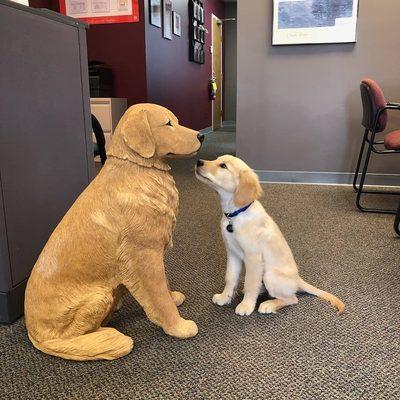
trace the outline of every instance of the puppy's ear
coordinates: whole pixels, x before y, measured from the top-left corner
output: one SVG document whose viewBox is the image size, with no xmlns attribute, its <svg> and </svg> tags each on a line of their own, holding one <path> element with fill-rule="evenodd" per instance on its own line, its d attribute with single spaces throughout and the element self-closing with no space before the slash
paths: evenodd
<svg viewBox="0 0 400 400">
<path fill-rule="evenodd" d="M 142 110 L 129 115 L 128 115 L 121 128 L 122 137 L 126 145 L 141 156 L 145 158 L 152 158 L 155 152 L 155 142 L 148 120 L 146 110 Z"/>
<path fill-rule="evenodd" d="M 235 204 L 239 207 L 242 207 L 256 200 L 261 196 L 263 192 L 261 187 L 259 181 L 257 174 L 253 171 L 248 169 L 240 171 L 239 176 L 239 183 L 235 193 L 234 200 Z"/>
</svg>

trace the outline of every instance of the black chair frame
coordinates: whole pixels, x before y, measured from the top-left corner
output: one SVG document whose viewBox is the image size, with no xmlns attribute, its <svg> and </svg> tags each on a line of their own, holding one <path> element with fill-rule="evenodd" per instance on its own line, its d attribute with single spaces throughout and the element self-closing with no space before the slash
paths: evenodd
<svg viewBox="0 0 400 400">
<path fill-rule="evenodd" d="M 96 117 L 92 114 L 91 115 L 92 127 L 96 140 L 96 144 L 94 147 L 94 157 L 99 156 L 101 161 L 101 163 L 103 166 L 107 158 L 105 146 L 106 143 L 103 129 L 102 129 L 101 125 Z"/>
<path fill-rule="evenodd" d="M 400 201 L 399 204 L 395 219 L 394 224 L 394 229 L 396 233 L 400 236 Z"/>
<path fill-rule="evenodd" d="M 364 190 L 364 186 L 370 159 L 372 153 L 379 154 L 393 154 L 400 153 L 400 150 L 390 150 L 382 148 L 384 144 L 384 140 L 376 140 L 379 119 L 382 113 L 387 110 L 395 110 L 400 111 L 400 104 L 396 103 L 387 103 L 387 105 L 378 109 L 374 121 L 372 130 L 366 127 L 363 138 L 358 159 L 353 182 L 353 189 L 357 192 L 356 203 L 358 209 L 363 212 L 367 212 L 385 214 L 396 214 L 396 210 L 392 210 L 372 208 L 364 207 L 361 203 L 361 198 L 363 194 L 395 195 L 400 195 L 400 191 Z M 359 183 L 357 183 L 360 173 L 360 169 L 365 149 L 365 148 L 368 143 L 368 147 L 361 173 L 361 177 Z"/>
</svg>

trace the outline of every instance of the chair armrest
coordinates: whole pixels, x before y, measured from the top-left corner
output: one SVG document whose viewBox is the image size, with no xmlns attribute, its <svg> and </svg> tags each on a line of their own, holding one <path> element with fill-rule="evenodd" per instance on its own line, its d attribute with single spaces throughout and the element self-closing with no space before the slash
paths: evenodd
<svg viewBox="0 0 400 400">
<path fill-rule="evenodd" d="M 400 110 L 400 103 L 398 103 L 388 102 L 386 106 L 385 105 L 385 109 L 393 109 L 393 110 L 395 109 Z"/>
</svg>

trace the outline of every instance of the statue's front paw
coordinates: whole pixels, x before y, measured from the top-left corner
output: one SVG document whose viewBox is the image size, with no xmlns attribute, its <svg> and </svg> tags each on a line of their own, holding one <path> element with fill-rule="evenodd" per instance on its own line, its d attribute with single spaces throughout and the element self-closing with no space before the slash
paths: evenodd
<svg viewBox="0 0 400 400">
<path fill-rule="evenodd" d="M 176 305 L 176 306 L 180 306 L 185 300 L 185 295 L 182 293 L 178 291 L 171 291 L 171 295 L 173 300 Z"/>
<path fill-rule="evenodd" d="M 180 318 L 179 322 L 170 328 L 168 329 L 164 329 L 165 332 L 169 335 L 177 338 L 184 339 L 192 337 L 197 335 L 198 331 L 198 328 L 195 322 L 190 320 L 186 320 L 182 318 Z"/>
</svg>

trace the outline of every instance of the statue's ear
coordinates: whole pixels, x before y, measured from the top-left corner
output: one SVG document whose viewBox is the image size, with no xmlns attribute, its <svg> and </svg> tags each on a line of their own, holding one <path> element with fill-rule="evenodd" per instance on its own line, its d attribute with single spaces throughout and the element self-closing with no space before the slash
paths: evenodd
<svg viewBox="0 0 400 400">
<path fill-rule="evenodd" d="M 242 207 L 256 200 L 261 196 L 263 192 L 259 182 L 257 174 L 253 171 L 248 169 L 240 171 L 239 176 L 239 183 L 234 196 L 234 202 L 238 207 Z"/>
<path fill-rule="evenodd" d="M 155 152 L 155 143 L 148 120 L 146 110 L 141 110 L 139 111 L 127 116 L 121 127 L 121 134 L 126 145 L 141 156 L 145 158 L 152 158 Z"/>
</svg>

